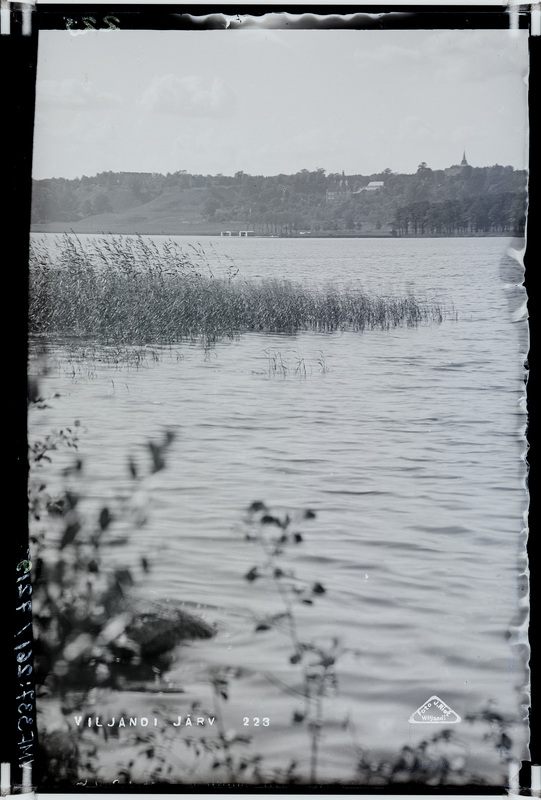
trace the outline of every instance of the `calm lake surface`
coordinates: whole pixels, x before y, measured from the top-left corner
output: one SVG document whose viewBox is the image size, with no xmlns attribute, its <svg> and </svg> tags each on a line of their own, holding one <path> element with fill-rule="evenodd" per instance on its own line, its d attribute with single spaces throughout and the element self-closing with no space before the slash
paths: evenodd
<svg viewBox="0 0 541 800">
<path fill-rule="evenodd" d="M 89 510 L 128 491 L 127 456 L 145 464 L 145 443 L 171 429 L 177 433 L 166 466 L 135 500 L 149 514 L 146 526 L 131 529 L 124 545 L 110 548 L 110 559 L 133 568 L 138 575 L 141 555 L 152 565 L 142 584 L 147 595 L 182 600 L 219 626 L 216 638 L 183 646 L 169 677 L 185 691 L 166 695 L 112 697 L 88 713 L 186 714 L 195 698 L 213 707 L 207 669 L 221 664 L 244 668 L 219 710 L 225 728 L 253 736 L 253 748 L 272 764 L 283 765 L 294 755 L 306 775 L 311 755 L 307 729 L 292 723 L 293 710 L 302 710 L 302 699 L 283 690 L 282 685 L 300 688 L 300 670 L 288 661 L 293 647 L 282 629 L 254 633 L 255 621 L 284 609 L 274 586 L 265 580 L 249 582 L 243 576 L 263 558 L 256 544 L 244 540 L 243 520 L 248 505 L 257 499 L 282 510 L 314 509 L 316 518 L 298 525 L 305 540 L 285 553 L 281 563 L 299 578 L 322 583 L 327 590 L 312 606 L 299 605 L 298 624 L 304 640 L 327 643 L 337 636 L 344 650 L 336 666 L 338 689 L 325 699 L 319 770 L 321 782 L 349 780 L 354 776 L 355 743 L 384 754 L 434 735 L 442 726 L 409 723 L 410 715 L 435 694 L 464 720 L 449 726 L 487 783 L 501 784 L 508 770 L 501 751 L 464 718 L 488 706 L 511 719 L 512 756 L 525 758 L 526 649 L 517 645 L 526 611 L 524 516 L 527 510 L 524 384 L 527 339 L 521 266 L 509 253 L 522 243 L 501 238 L 447 239 L 177 239 L 186 247 L 202 245 L 216 275 L 233 264 L 242 278 L 285 277 L 311 284 L 360 285 L 374 294 L 413 294 L 453 306 L 455 313 L 441 324 L 381 332 L 285 335 L 250 334 L 205 351 L 194 343 L 148 349 L 148 358 L 138 369 L 100 362 L 89 349 L 83 360 L 54 342 L 40 389 L 50 407 L 30 412 L 30 438 L 81 421 L 79 453 L 84 460 L 83 486 Z M 213 772 L 197 767 L 188 776 L 194 783 L 214 780 Z M 53 464 L 57 481 L 71 454 L 57 453 Z M 243 726 L 243 717 L 269 717 L 268 727 Z M 104 759 L 104 781 L 109 779 L 119 761 Z M 179 742 L 177 769 L 182 772 L 184 750 Z M 30 372 L 40 371 L 40 361 L 33 357 Z"/>
</svg>

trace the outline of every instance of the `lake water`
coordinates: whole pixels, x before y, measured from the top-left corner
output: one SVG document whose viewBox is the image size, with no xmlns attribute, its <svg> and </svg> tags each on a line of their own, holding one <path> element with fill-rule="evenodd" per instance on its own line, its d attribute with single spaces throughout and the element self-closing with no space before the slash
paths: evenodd
<svg viewBox="0 0 541 800">
<path fill-rule="evenodd" d="M 450 726 L 457 751 L 488 785 L 505 781 L 507 753 L 492 740 L 482 741 L 488 728 L 467 722 L 467 715 L 490 707 L 507 718 L 513 758 L 526 758 L 527 651 L 522 633 L 527 593 L 524 518 L 527 509 L 524 383 L 527 340 L 521 265 L 511 253 L 521 242 L 501 238 L 443 239 L 178 239 L 179 243 L 202 245 L 217 275 L 233 263 L 242 277 L 286 277 L 312 284 L 360 285 L 375 294 L 413 294 L 452 305 L 456 313 L 442 323 L 411 329 L 350 333 L 283 335 L 248 334 L 207 351 L 192 343 L 152 349 L 140 369 L 104 364 L 88 353 L 82 361 L 54 342 L 41 390 L 50 407 L 30 413 L 30 437 L 81 420 L 79 452 L 85 463 L 83 485 L 89 508 L 127 492 L 126 456 L 145 462 L 145 443 L 171 429 L 177 433 L 165 469 L 148 482 L 135 501 L 149 513 L 147 525 L 132 530 L 124 547 L 111 548 L 110 559 L 137 569 L 141 555 L 152 565 L 141 589 L 149 595 L 182 600 L 219 625 L 216 638 L 183 646 L 168 678 L 185 692 L 162 695 L 115 695 L 99 702 L 92 712 L 185 715 L 194 699 L 217 711 L 225 730 L 253 736 L 252 749 L 270 766 L 285 766 L 294 754 L 304 781 L 310 768 L 310 735 L 291 715 L 304 711 L 302 695 L 290 692 L 302 688 L 300 667 L 288 661 L 293 648 L 282 628 L 254 633 L 255 621 L 284 609 L 272 581 L 246 581 L 245 574 L 263 559 L 257 544 L 244 540 L 243 518 L 248 505 L 257 499 L 281 510 L 314 509 L 317 518 L 301 522 L 303 542 L 283 554 L 279 563 L 301 580 L 323 584 L 327 592 L 295 611 L 302 640 L 327 645 L 336 636 L 343 651 L 335 666 L 339 686 L 325 698 L 317 777 L 322 783 L 354 780 L 357 747 L 384 754 L 415 745 L 443 729 L 441 724 L 413 724 L 408 719 L 435 694 L 463 720 Z M 205 783 L 217 777 L 204 758 L 188 769 L 185 743 L 172 748 L 173 779 Z M 209 668 L 227 665 L 243 669 L 230 683 L 228 696 L 217 709 L 208 678 Z M 103 754 L 103 782 L 113 779 L 121 756 Z M 53 464 L 58 482 L 68 457 L 59 452 Z M 254 727 L 253 717 L 270 719 L 270 725 Z"/>
</svg>

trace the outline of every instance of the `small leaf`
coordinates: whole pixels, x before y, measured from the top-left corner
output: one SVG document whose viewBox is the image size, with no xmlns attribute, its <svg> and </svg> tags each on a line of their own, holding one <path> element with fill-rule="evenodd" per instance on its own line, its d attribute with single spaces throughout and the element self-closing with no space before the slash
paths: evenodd
<svg viewBox="0 0 541 800">
<path fill-rule="evenodd" d="M 321 583 L 317 582 L 313 584 L 312 588 L 312 592 L 315 594 L 322 594 L 326 592 L 326 589 Z"/>
<path fill-rule="evenodd" d="M 125 587 L 133 586 L 134 582 L 131 572 L 128 568 L 118 568 L 114 570 L 114 575 L 117 587 L 121 590 L 127 588 Z"/>
<path fill-rule="evenodd" d="M 67 525 L 64 532 L 60 545 L 60 549 L 62 549 L 73 542 L 81 526 L 77 520 Z"/>
<path fill-rule="evenodd" d="M 108 508 L 104 507 L 101 511 L 99 517 L 99 524 L 102 531 L 106 530 L 111 523 L 113 518 Z"/>
<path fill-rule="evenodd" d="M 303 541 L 303 537 L 301 533 L 297 532 L 296 532 L 294 533 L 293 534 L 293 539 L 295 543 L 298 543 Z"/>
<path fill-rule="evenodd" d="M 155 473 L 160 471 L 165 468 L 165 460 L 163 454 L 165 448 L 153 442 L 148 442 L 148 448 L 149 448 L 152 460 L 152 472 Z"/>
<path fill-rule="evenodd" d="M 164 440 L 165 442 L 165 446 L 169 446 L 175 439 L 176 435 L 174 431 L 173 431 L 169 429 L 165 432 Z"/>
<path fill-rule="evenodd" d="M 265 623 L 260 623 L 256 626 L 255 630 L 256 632 L 268 630 L 272 627 L 269 624 Z"/>
<path fill-rule="evenodd" d="M 68 664 L 77 661 L 89 653 L 93 643 L 93 637 L 87 633 L 81 633 L 63 649 L 63 658 Z"/>
<path fill-rule="evenodd" d="M 245 578 L 249 581 L 254 581 L 256 578 L 260 577 L 257 567 L 254 567 L 247 572 L 249 573 L 246 573 Z"/>
</svg>

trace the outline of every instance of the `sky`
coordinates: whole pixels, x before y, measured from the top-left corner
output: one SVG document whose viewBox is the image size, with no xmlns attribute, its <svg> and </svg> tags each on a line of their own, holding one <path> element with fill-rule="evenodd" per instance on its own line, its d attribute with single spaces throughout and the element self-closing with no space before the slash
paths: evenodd
<svg viewBox="0 0 541 800">
<path fill-rule="evenodd" d="M 34 178 L 91 176 L 103 171 L 177 172 L 232 175 L 240 170 L 253 175 L 291 174 L 303 169 L 369 175 L 388 169 L 401 173 L 414 173 L 421 162 L 437 170 L 460 162 L 464 150 L 472 166 L 510 165 L 519 170 L 527 167 L 528 127 L 527 119 L 528 33 L 524 30 L 296 30 L 262 28 L 237 30 L 139 31 L 119 30 L 41 31 L 39 35 L 33 170 Z"/>
</svg>

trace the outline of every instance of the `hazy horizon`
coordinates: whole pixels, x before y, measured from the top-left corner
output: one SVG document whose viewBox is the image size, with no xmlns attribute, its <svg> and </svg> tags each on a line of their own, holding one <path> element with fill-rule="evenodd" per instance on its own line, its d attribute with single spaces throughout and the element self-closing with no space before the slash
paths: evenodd
<svg viewBox="0 0 541 800">
<path fill-rule="evenodd" d="M 89 177 L 105 171 L 234 175 L 238 170 L 253 175 L 277 175 L 321 168 L 328 173 L 371 175 L 385 171 L 412 175 L 422 161 L 435 170 L 458 164 L 465 149 L 469 164 L 478 167 L 498 165 L 528 169 L 527 30 L 293 30 L 261 28 L 248 30 L 134 31 L 41 31 L 39 37 L 33 170 L 34 179 Z"/>
</svg>

